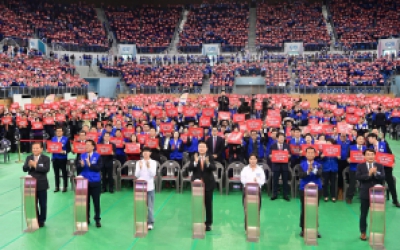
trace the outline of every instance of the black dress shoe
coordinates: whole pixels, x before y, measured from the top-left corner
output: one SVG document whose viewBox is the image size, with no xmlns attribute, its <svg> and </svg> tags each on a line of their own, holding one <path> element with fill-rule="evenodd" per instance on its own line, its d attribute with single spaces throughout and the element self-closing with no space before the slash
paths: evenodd
<svg viewBox="0 0 400 250">
<path fill-rule="evenodd" d="M 39 222 L 39 228 L 41 228 L 45 226 L 45 223 L 43 222 Z"/>
<path fill-rule="evenodd" d="M 206 231 L 211 231 L 211 226 L 206 226 Z"/>
<path fill-rule="evenodd" d="M 290 200 L 289 196 L 284 196 L 284 200 L 289 201 L 290 201 Z"/>
<path fill-rule="evenodd" d="M 63 188 L 62 192 L 64 193 L 67 192 L 67 188 Z"/>
<path fill-rule="evenodd" d="M 55 188 L 54 193 L 59 192 L 61 190 L 59 188 Z"/>
<path fill-rule="evenodd" d="M 273 196 L 272 195 L 271 200 L 276 200 L 277 198 L 277 196 Z"/>
<path fill-rule="evenodd" d="M 392 204 L 395 205 L 393 206 L 400 208 L 400 203 L 398 202 Z"/>
<path fill-rule="evenodd" d="M 90 225 L 91 221 L 89 220 L 88 219 L 87 224 Z"/>
<path fill-rule="evenodd" d="M 318 238 L 322 238 L 321 234 L 318 232 L 317 235 Z"/>
<path fill-rule="evenodd" d="M 110 193 L 114 193 L 114 191 L 112 190 L 109 191 Z"/>
<path fill-rule="evenodd" d="M 100 221 L 96 221 L 96 227 L 99 228 L 101 227 L 101 225 Z"/>
<path fill-rule="evenodd" d="M 299 237 L 303 237 L 304 236 L 304 232 L 302 230 L 299 235 L 301 236 Z"/>
<path fill-rule="evenodd" d="M 102 189 L 102 193 L 103 193 L 107 192 L 107 189 Z"/>
</svg>

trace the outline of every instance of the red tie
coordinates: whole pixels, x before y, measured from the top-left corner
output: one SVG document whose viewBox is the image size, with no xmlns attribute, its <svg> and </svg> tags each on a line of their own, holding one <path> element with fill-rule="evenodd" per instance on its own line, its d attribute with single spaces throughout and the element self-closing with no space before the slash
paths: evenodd
<svg viewBox="0 0 400 250">
<path fill-rule="evenodd" d="M 204 168 L 203 157 L 202 156 L 200 157 L 200 161 L 201 165 L 200 163 L 201 167 L 202 172 Z"/>
</svg>

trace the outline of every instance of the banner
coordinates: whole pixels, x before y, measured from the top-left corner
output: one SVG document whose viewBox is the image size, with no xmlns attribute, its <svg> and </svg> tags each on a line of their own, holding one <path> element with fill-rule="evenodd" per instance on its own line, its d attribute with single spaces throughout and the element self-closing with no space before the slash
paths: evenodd
<svg viewBox="0 0 400 250">
<path fill-rule="evenodd" d="M 4 117 L 2 118 L 2 122 L 5 126 L 5 124 L 11 124 L 12 120 L 12 117 L 10 117 L 6 116 L 8 117 Z"/>
<path fill-rule="evenodd" d="M 137 136 L 138 142 L 143 145 L 147 140 L 149 136 L 148 134 L 140 134 L 138 135 Z"/>
<path fill-rule="evenodd" d="M 46 125 L 52 125 L 56 124 L 54 122 L 54 118 L 52 117 L 46 117 L 44 118 L 43 119 L 43 124 Z"/>
<path fill-rule="evenodd" d="M 248 131 L 254 131 L 252 130 L 259 131 L 262 127 L 262 122 L 261 120 L 251 119 L 253 120 L 248 120 L 247 119 L 246 124 Z"/>
<path fill-rule="evenodd" d="M 214 109 L 210 108 L 204 108 L 202 111 L 202 116 L 207 117 L 214 117 Z"/>
<path fill-rule="evenodd" d="M 88 140 L 92 140 L 96 142 L 98 141 L 98 137 L 99 137 L 98 133 L 92 132 L 88 132 L 90 133 L 86 133 L 86 139 Z"/>
<path fill-rule="evenodd" d="M 43 129 L 43 124 L 40 122 L 31 122 L 31 129 L 34 130 L 39 130 Z"/>
<path fill-rule="evenodd" d="M 356 125 L 359 121 L 360 118 L 358 116 L 350 114 L 347 114 L 346 117 L 346 122 L 349 124 Z"/>
<path fill-rule="evenodd" d="M 266 122 L 266 126 L 270 128 L 280 128 L 281 122 L 281 117 L 275 116 L 267 116 Z"/>
<path fill-rule="evenodd" d="M 161 123 L 160 126 L 160 132 L 163 133 L 172 133 L 174 131 L 174 127 L 172 123 Z"/>
<path fill-rule="evenodd" d="M 218 118 L 221 120 L 230 120 L 231 114 L 230 112 L 218 112 Z"/>
<path fill-rule="evenodd" d="M 272 150 L 271 155 L 271 162 L 276 163 L 288 163 L 289 159 L 289 156 L 288 151 L 284 150 Z"/>
<path fill-rule="evenodd" d="M 130 139 L 135 132 L 135 129 L 133 128 L 131 129 L 126 129 L 122 130 L 123 137 L 126 138 Z"/>
<path fill-rule="evenodd" d="M 123 148 L 124 144 L 123 145 L 123 141 L 124 143 L 123 138 L 115 137 L 110 137 L 110 142 L 114 144 L 115 144 L 116 148 Z"/>
</svg>

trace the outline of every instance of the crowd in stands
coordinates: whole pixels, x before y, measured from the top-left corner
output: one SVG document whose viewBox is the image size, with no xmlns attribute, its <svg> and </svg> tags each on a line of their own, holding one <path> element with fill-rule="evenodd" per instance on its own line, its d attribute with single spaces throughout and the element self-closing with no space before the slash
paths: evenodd
<svg viewBox="0 0 400 250">
<path fill-rule="evenodd" d="M 118 8 L 110 7 L 106 8 L 106 14 L 110 23 L 110 25 L 120 43 L 125 43 L 136 44 L 139 53 L 160 53 L 167 49 L 174 34 L 176 26 L 181 17 L 182 7 L 178 5 L 165 7 L 148 5 L 144 5 L 135 9 L 131 9 L 123 6 Z"/>
<path fill-rule="evenodd" d="M 75 74 L 75 66 L 65 62 L 64 60 L 52 59 L 47 59 L 42 56 L 30 56 L 23 54 L 18 54 L 12 58 L 6 54 L 0 54 L 0 85 L 2 88 L 7 87 L 28 87 L 32 88 L 61 87 L 84 87 L 89 84 L 82 78 Z"/>
<path fill-rule="evenodd" d="M 292 3 L 283 3 L 275 5 L 271 5 L 270 3 L 260 3 L 257 8 L 256 42 L 260 47 L 265 48 L 270 51 L 282 51 L 284 42 L 303 42 L 305 50 L 318 50 L 330 43 L 330 37 L 326 28 L 326 23 L 322 14 L 322 5 L 319 3 L 307 4 L 302 1 L 296 1 Z"/>
<path fill-rule="evenodd" d="M 179 46 L 179 50 L 183 52 L 201 52 L 201 45 L 207 43 L 220 43 L 222 51 L 229 52 L 239 51 L 244 48 L 248 40 L 248 32 L 249 24 L 248 20 L 249 14 L 249 8 L 247 4 L 243 3 L 229 3 L 229 1 L 219 1 L 214 4 L 209 4 L 193 5 L 190 10 L 187 20 L 180 34 Z"/>
<path fill-rule="evenodd" d="M 94 7 L 85 3 L 71 4 L 65 4 L 50 2 L 45 2 L 37 0 L 31 0 L 27 1 L 9 1 L 10 8 L 23 22 L 24 26 L 18 25 L 22 28 L 26 26 L 34 28 L 37 34 L 42 41 L 49 44 L 57 44 L 63 46 L 65 50 L 74 51 L 89 51 L 98 52 L 107 51 L 109 47 L 107 35 L 102 23 L 98 19 Z M 13 22 L 12 19 L 7 22 Z"/>
<path fill-rule="evenodd" d="M 400 36 L 400 20 L 398 14 L 400 10 L 400 3 L 395 0 L 364 0 L 360 1 L 342 0 L 332 0 L 330 6 L 330 10 L 334 24 L 335 30 L 337 34 L 339 41 L 345 48 L 358 50 L 361 49 L 376 49 L 378 44 L 378 39 L 383 39 Z"/>
<path fill-rule="evenodd" d="M 30 25 L 20 16 L 19 16 L 13 11 L 8 8 L 4 3 L 0 3 L 0 41 L 5 38 L 10 38 L 15 39 L 21 42 L 21 45 L 26 46 L 29 38 L 33 37 L 34 32 Z"/>
</svg>

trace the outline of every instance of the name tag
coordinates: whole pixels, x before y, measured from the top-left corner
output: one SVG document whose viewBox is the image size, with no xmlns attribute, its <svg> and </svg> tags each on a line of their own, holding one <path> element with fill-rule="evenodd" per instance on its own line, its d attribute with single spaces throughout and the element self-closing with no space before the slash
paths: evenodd
<svg viewBox="0 0 400 250">
<path fill-rule="evenodd" d="M 261 177 L 261 174 L 260 173 L 256 173 L 256 177 Z"/>
<path fill-rule="evenodd" d="M 91 161 L 91 164 L 96 164 L 97 162 L 95 159 Z"/>
<path fill-rule="evenodd" d="M 43 167 L 43 164 L 38 164 L 38 167 Z"/>
</svg>

